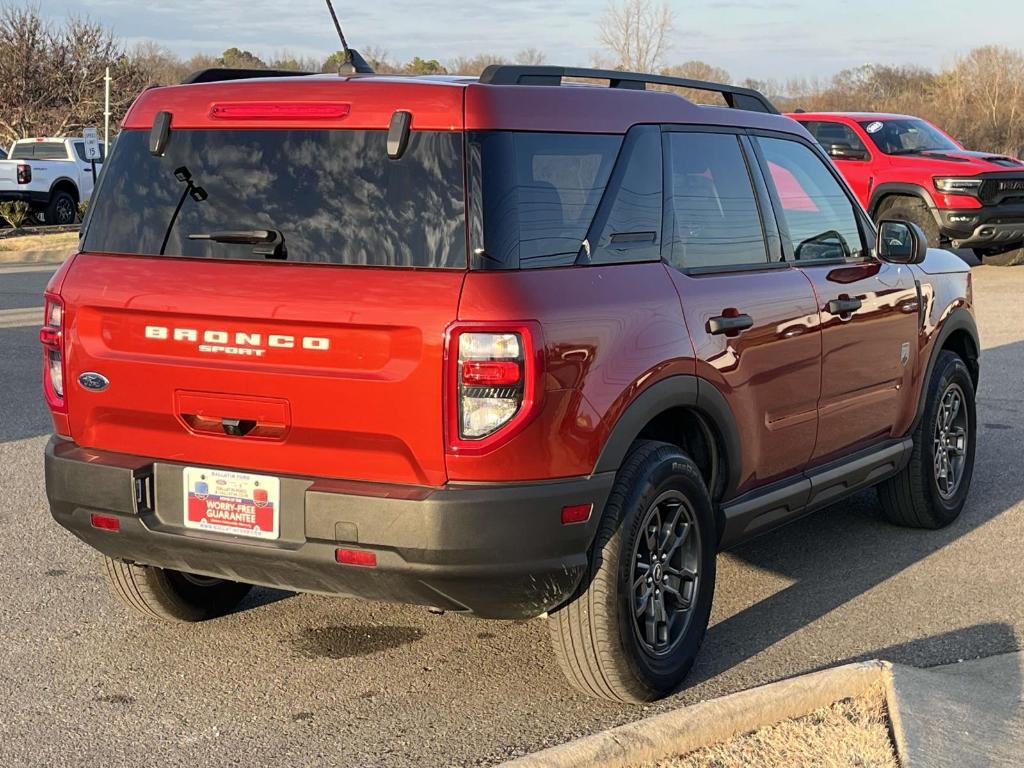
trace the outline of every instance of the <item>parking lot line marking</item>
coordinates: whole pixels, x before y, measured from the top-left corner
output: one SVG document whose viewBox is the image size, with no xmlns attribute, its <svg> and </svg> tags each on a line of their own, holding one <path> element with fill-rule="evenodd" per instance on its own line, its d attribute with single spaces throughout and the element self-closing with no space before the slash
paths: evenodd
<svg viewBox="0 0 1024 768">
<path fill-rule="evenodd" d="M 40 305 L 40 307 L 0 310 L 0 329 L 4 329 L 34 326 L 41 326 L 43 317 L 43 309 Z"/>
</svg>

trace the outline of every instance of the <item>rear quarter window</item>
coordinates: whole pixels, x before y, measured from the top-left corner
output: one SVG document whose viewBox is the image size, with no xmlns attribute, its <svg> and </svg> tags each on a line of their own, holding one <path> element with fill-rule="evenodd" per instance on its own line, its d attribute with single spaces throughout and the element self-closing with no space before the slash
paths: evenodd
<svg viewBox="0 0 1024 768">
<path fill-rule="evenodd" d="M 522 268 L 571 265 L 575 262 L 608 182 L 623 140 L 621 135 L 605 135 L 490 131 L 470 134 L 469 141 L 471 198 L 474 206 L 471 227 L 475 264 L 483 268 Z"/>
</svg>

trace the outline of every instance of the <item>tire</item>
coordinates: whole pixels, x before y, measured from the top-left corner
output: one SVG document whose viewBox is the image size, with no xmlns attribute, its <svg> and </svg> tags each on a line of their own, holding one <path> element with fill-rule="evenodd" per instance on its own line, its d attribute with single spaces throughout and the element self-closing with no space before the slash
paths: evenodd
<svg viewBox="0 0 1024 768">
<path fill-rule="evenodd" d="M 671 444 L 638 440 L 619 471 L 593 545 L 588 571 L 572 600 L 550 615 L 549 626 L 556 656 L 570 684 L 587 694 L 619 702 L 649 702 L 676 691 L 691 669 L 706 632 L 714 591 L 717 539 L 711 500 L 699 469 L 687 455 Z M 682 625 L 671 628 L 655 621 L 653 634 L 647 635 L 648 620 L 659 605 L 651 595 L 644 600 L 640 592 L 650 593 L 655 587 L 643 584 L 643 574 L 667 579 L 659 593 L 665 616 L 671 612 Z M 668 531 L 680 542 L 667 560 L 655 560 L 650 556 L 652 539 L 668 540 Z M 656 512 L 665 516 L 656 536 L 647 534 Z M 634 606 L 645 606 L 643 628 L 634 619 Z M 696 578 L 678 578 L 684 568 L 694 573 Z M 654 647 L 640 637 L 655 637 Z M 641 585 L 633 595 L 631 584 Z M 689 601 L 689 610 L 682 609 L 684 601 Z"/>
<path fill-rule="evenodd" d="M 974 384 L 966 365 L 958 355 L 948 351 L 941 351 L 927 387 L 927 399 L 923 416 L 913 435 L 913 450 L 909 464 L 897 475 L 879 485 L 878 492 L 885 517 L 894 524 L 907 527 L 937 529 L 948 525 L 957 519 L 964 505 L 973 475 L 977 433 Z M 960 405 L 951 421 L 953 438 L 944 441 L 954 447 L 946 453 L 947 473 L 943 481 L 942 458 L 936 459 L 940 417 L 944 422 L 952 409 L 948 407 L 951 395 L 960 397 Z M 961 428 L 964 432 L 962 439 L 956 434 Z M 955 476 L 948 473 L 955 468 Z"/>
<path fill-rule="evenodd" d="M 103 556 L 104 569 L 112 594 L 128 606 L 149 618 L 174 623 L 192 623 L 216 618 L 230 613 L 251 589 L 251 585 L 193 575 L 167 569 L 131 564 Z"/>
<path fill-rule="evenodd" d="M 975 254 L 983 265 L 988 265 L 1004 267 L 1005 266 L 1017 266 L 1024 265 L 1024 248 L 1014 248 L 1006 251 L 995 253 L 980 249 L 975 249 Z"/>
<path fill-rule="evenodd" d="M 44 214 L 46 223 L 53 225 L 70 225 L 75 223 L 77 216 L 77 204 L 69 193 L 62 191 L 56 191 L 52 195 Z"/>
<path fill-rule="evenodd" d="M 875 214 L 875 220 L 876 224 L 883 219 L 893 219 L 911 222 L 918 225 L 925 232 L 928 247 L 936 248 L 941 246 L 941 237 L 938 224 L 928 207 L 922 202 L 914 198 L 898 197 L 890 203 L 884 203 Z"/>
</svg>

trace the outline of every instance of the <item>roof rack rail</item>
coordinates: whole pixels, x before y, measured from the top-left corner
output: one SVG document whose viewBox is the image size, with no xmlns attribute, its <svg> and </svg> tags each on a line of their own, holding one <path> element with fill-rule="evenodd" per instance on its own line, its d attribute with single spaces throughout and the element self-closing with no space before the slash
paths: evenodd
<svg viewBox="0 0 1024 768">
<path fill-rule="evenodd" d="M 533 85 L 560 86 L 564 77 L 570 77 L 608 80 L 612 88 L 644 90 L 647 84 L 672 86 L 720 93 L 729 107 L 751 111 L 780 114 L 771 101 L 757 90 L 724 84 L 669 76 L 600 69 L 548 66 L 518 65 L 491 65 L 486 68 L 479 78 L 480 83 L 498 85 Z"/>
<path fill-rule="evenodd" d="M 317 73 L 293 70 L 273 69 L 245 69 L 219 68 L 202 69 L 191 74 L 182 80 L 181 84 L 193 84 L 259 78 L 309 76 Z"/>
</svg>

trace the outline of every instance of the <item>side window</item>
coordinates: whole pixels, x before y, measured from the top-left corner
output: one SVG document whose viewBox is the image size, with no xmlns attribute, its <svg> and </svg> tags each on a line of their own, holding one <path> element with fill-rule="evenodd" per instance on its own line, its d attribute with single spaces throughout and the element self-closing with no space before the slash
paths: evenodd
<svg viewBox="0 0 1024 768">
<path fill-rule="evenodd" d="M 661 256 L 662 218 L 663 210 L 661 129 L 656 126 L 637 126 L 628 133 L 591 230 L 589 262 L 595 264 L 608 264 L 659 260 Z"/>
<path fill-rule="evenodd" d="M 678 269 L 706 268 L 765 264 L 768 260 L 763 228 L 750 174 L 737 136 L 733 134 L 671 132 L 666 134 L 668 210 L 672 217 L 671 240 L 665 258 Z"/>
<path fill-rule="evenodd" d="M 781 213 L 791 241 L 794 258 L 801 261 L 828 259 L 861 258 L 865 251 L 857 216 L 851 199 L 821 158 L 805 145 L 792 140 L 758 137 L 757 141 L 765 158 L 770 183 L 774 188 L 776 198 L 781 204 Z"/>
<path fill-rule="evenodd" d="M 845 124 L 827 121 L 812 121 L 803 124 L 821 146 L 828 152 L 830 147 L 834 145 L 847 146 L 856 150 L 867 150 L 864 145 L 853 129 Z"/>
<path fill-rule="evenodd" d="M 605 189 L 623 141 L 622 135 L 541 133 L 488 131 L 470 134 L 469 143 L 469 167 L 472 213 L 471 229 L 474 253 L 485 269 L 574 265 Z"/>
<path fill-rule="evenodd" d="M 81 161 L 86 163 L 91 162 L 86 158 L 85 147 L 85 142 L 75 142 L 74 145 L 75 150 L 78 157 Z M 105 161 L 105 147 L 102 142 L 99 143 L 100 153 L 100 159 L 97 160 L 97 163 L 101 163 Z"/>
</svg>

